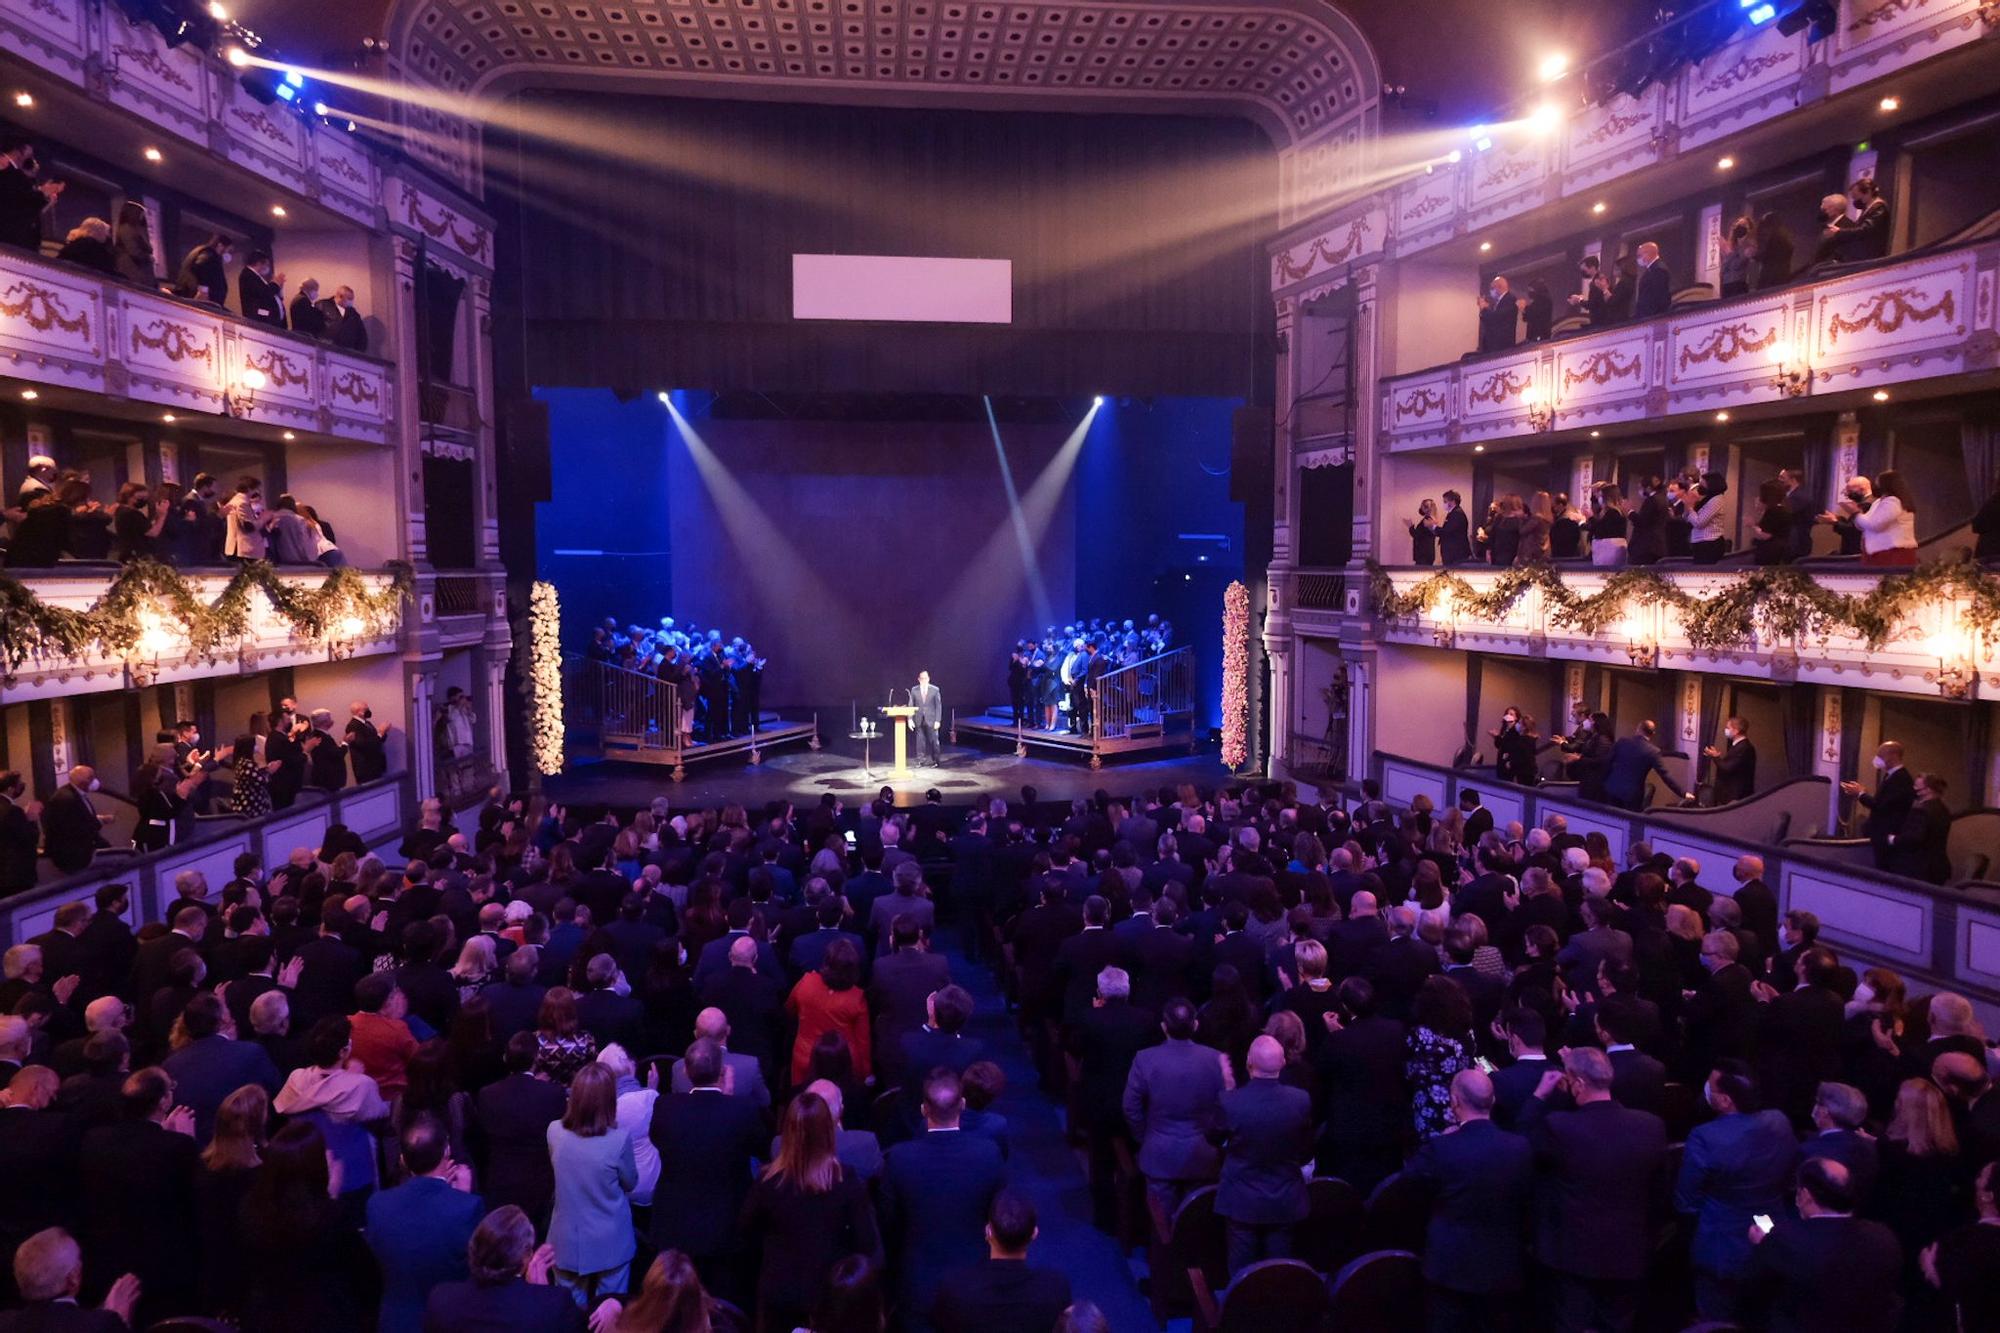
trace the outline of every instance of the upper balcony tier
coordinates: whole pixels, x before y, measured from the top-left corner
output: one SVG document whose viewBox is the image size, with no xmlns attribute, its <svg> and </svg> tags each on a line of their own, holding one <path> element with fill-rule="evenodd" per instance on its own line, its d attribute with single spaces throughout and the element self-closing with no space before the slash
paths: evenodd
<svg viewBox="0 0 2000 1333">
<path fill-rule="evenodd" d="M 1725 301 L 1686 305 L 1658 318 L 1474 357 L 1454 365 L 1382 380 L 1381 432 L 1387 451 L 1402 452 L 1607 426 L 1815 398 L 1834 408 L 1864 392 L 1970 374 L 1990 379 L 2000 361 L 1995 292 L 2000 240 L 1915 255 L 1861 269 L 1837 270 L 1819 280 Z"/>
<path fill-rule="evenodd" d="M 1498 569 L 1480 566 L 1375 570 L 1365 591 L 1349 583 L 1352 610 L 1375 612 L 1375 635 L 1387 642 L 1638 667 L 1712 673 L 1955 699 L 2000 696 L 2000 643 L 1993 635 L 2000 603 L 2000 578 L 1967 564 L 1929 566 L 1891 578 L 1845 566 L 1709 569 L 1678 565 L 1608 569 L 1566 563 L 1557 567 Z"/>
<path fill-rule="evenodd" d="M 372 571 L 247 566 L 239 570 L 174 570 L 158 565 L 114 566 L 81 564 L 0 574 L 0 704 L 168 684 L 397 651 L 410 582 L 407 569 Z"/>
<path fill-rule="evenodd" d="M 1978 0 L 1841 0 L 1838 31 L 1814 44 L 1804 30 L 1787 36 L 1774 25 L 1746 29 L 1741 38 L 1634 96 L 1621 96 L 1571 114 L 1555 133 L 1536 134 L 1527 118 L 1492 127 L 1490 149 L 1478 151 L 1470 135 L 1442 148 L 1427 173 L 1414 161 L 1399 182 L 1361 200 L 1343 197 L 1284 230 L 1269 246 L 1272 292 L 1307 294 L 1354 264 L 1419 255 L 1477 263 L 1476 240 L 1488 241 L 1495 255 L 1530 250 L 1576 230 L 1579 197 L 1608 200 L 1608 217 L 1636 212 L 1713 184 L 1718 151 L 1748 165 L 1853 143 L 1877 123 L 1879 95 L 1892 87 L 1906 107 L 1954 105 L 1991 89 L 2000 75 L 2000 45 L 1990 40 L 1993 5 Z M 1385 141 L 1377 171 L 1394 172 L 1393 141 Z M 1461 154 L 1456 164 L 1443 159 L 1451 147 Z"/>
<path fill-rule="evenodd" d="M 88 394 L 94 411 L 108 407 L 107 398 L 179 412 L 212 414 L 248 433 L 251 423 L 377 444 L 390 443 L 395 386 L 392 366 L 377 358 L 349 352 L 243 318 L 219 306 L 178 300 L 65 264 L 40 260 L 21 251 L 0 249 L 0 374 L 33 385 Z M 43 395 L 52 404 L 65 405 L 59 393 Z"/>
</svg>

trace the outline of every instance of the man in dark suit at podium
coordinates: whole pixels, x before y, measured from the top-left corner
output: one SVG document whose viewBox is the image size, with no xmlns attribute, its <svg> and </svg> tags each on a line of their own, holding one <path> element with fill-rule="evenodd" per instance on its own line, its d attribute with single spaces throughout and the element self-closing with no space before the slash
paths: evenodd
<svg viewBox="0 0 2000 1333">
<path fill-rule="evenodd" d="M 919 747 L 920 762 L 932 766 L 939 764 L 938 730 L 942 721 L 941 693 L 931 682 L 927 669 L 918 673 L 917 684 L 910 694 L 910 703 L 917 710 L 910 720 L 911 729 Z"/>
</svg>

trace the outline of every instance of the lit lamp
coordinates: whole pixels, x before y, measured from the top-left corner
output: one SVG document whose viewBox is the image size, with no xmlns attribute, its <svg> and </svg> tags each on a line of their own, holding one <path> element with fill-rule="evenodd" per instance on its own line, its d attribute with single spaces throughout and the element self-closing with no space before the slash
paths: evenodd
<svg viewBox="0 0 2000 1333">
<path fill-rule="evenodd" d="M 253 413 L 256 393 L 267 386 L 268 378 L 264 372 L 253 365 L 245 368 L 234 384 L 225 389 L 224 402 L 226 413 L 232 417 L 248 417 Z"/>
<path fill-rule="evenodd" d="M 1441 589 L 1427 610 L 1432 619 L 1434 640 L 1439 648 L 1450 648 L 1455 644 L 1460 609 L 1454 593 L 1448 589 Z"/>
<path fill-rule="evenodd" d="M 133 689 L 148 689 L 158 675 L 160 659 L 174 647 L 175 639 L 164 618 L 156 607 L 149 603 L 138 608 L 135 617 L 139 625 L 139 634 L 127 652 L 125 662 Z"/>
<path fill-rule="evenodd" d="M 1634 668 L 1650 670 L 1657 666 L 1659 651 L 1656 614 L 1648 614 L 1648 607 L 1635 610 L 1628 609 L 1622 625 L 1627 642 L 1626 649 L 1629 660 Z"/>
<path fill-rule="evenodd" d="M 335 623 L 328 645 L 331 658 L 338 660 L 353 656 L 368 628 L 367 622 L 358 615 L 350 613 Z"/>
<path fill-rule="evenodd" d="M 1958 606 L 1954 600 L 1939 604 L 1939 629 L 1926 640 L 1926 652 L 1938 659 L 1938 667 L 1926 674 L 1926 680 L 1937 685 L 1942 699 L 1965 702 L 1973 697 L 1978 678 L 1971 637 L 1963 628 Z"/>
<path fill-rule="evenodd" d="M 1787 396 L 1796 398 L 1804 395 L 1813 383 L 1814 373 L 1797 346 L 1790 342 L 1781 340 L 1772 348 L 1772 358 L 1777 367 L 1772 382 L 1775 388 Z"/>
<path fill-rule="evenodd" d="M 1555 408 L 1539 386 L 1531 386 L 1523 393 L 1523 402 L 1526 407 L 1529 424 L 1536 432 L 1546 432 L 1552 428 L 1555 418 Z"/>
</svg>

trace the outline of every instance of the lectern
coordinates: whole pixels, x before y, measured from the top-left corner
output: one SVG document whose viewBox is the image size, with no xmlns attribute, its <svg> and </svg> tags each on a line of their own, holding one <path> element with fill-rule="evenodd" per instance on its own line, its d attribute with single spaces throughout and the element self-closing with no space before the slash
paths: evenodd
<svg viewBox="0 0 2000 1333">
<path fill-rule="evenodd" d="M 895 776 L 907 776 L 909 771 L 907 764 L 908 734 L 909 720 L 918 711 L 914 706 L 904 705 L 883 706 L 879 711 L 881 715 L 892 720 L 893 728 L 893 766 L 891 773 Z"/>
</svg>

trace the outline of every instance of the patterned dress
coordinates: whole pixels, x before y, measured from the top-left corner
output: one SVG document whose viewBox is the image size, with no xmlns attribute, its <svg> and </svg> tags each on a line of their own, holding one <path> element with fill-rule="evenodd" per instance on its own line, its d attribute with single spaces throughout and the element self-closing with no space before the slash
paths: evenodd
<svg viewBox="0 0 2000 1333">
<path fill-rule="evenodd" d="M 272 810 L 268 773 L 254 755 L 237 759 L 234 764 L 235 783 L 228 803 L 232 812 L 247 817 L 266 815 Z"/>
<path fill-rule="evenodd" d="M 1420 1026 L 1408 1036 L 1407 1083 L 1411 1090 L 1415 1129 L 1420 1139 L 1427 1139 L 1442 1133 L 1452 1125 L 1449 1088 L 1453 1076 L 1473 1065 L 1468 1046 L 1464 1039 L 1445 1036 Z"/>
</svg>

